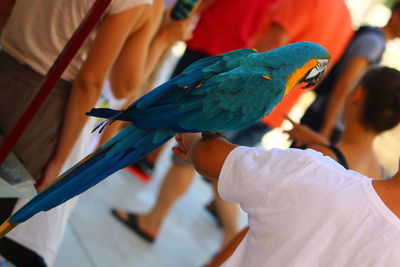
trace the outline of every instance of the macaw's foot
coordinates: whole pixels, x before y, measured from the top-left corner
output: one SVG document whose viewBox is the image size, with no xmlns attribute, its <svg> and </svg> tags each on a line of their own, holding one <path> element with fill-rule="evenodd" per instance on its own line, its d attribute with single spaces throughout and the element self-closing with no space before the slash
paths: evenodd
<svg viewBox="0 0 400 267">
<path fill-rule="evenodd" d="M 112 209 L 111 212 L 114 217 L 142 238 L 150 243 L 154 242 L 156 238 L 156 235 L 148 231 L 141 226 L 140 221 L 140 215 L 137 215 L 133 213 L 128 213 L 121 210 Z"/>
</svg>

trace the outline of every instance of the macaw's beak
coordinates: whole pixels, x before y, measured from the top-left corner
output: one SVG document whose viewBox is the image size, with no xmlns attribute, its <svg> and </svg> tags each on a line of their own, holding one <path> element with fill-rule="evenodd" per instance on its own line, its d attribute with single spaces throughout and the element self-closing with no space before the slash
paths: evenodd
<svg viewBox="0 0 400 267">
<path fill-rule="evenodd" d="M 325 70 L 322 70 L 322 71 L 315 75 L 311 77 L 309 75 L 302 81 L 308 84 L 302 87 L 302 89 L 306 89 L 314 86 L 319 83 L 323 76 Z"/>
</svg>

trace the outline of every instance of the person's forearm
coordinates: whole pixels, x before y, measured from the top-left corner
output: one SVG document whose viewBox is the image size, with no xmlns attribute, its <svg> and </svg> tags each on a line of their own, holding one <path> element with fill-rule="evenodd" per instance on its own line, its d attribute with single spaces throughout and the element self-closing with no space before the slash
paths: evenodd
<svg viewBox="0 0 400 267">
<path fill-rule="evenodd" d="M 199 2 L 193 11 L 194 12 L 201 15 L 201 13 L 202 13 L 213 4 L 216 0 L 200 0 Z"/>
<path fill-rule="evenodd" d="M 329 139 L 338 117 L 340 112 L 343 108 L 345 100 L 347 96 L 349 89 L 344 85 L 339 84 L 338 86 L 335 86 L 331 95 L 329 98 L 324 115 L 323 122 L 319 131 L 321 135 Z"/>
<path fill-rule="evenodd" d="M 212 259 L 212 261 L 207 264 L 206 267 L 216 267 L 220 266 L 231 256 L 242 241 L 246 235 L 249 230 L 248 226 L 245 227 L 245 228 L 238 233 L 236 235 L 217 255 L 216 257 Z"/>
<path fill-rule="evenodd" d="M 325 137 L 329 138 L 335 125 L 338 116 L 342 110 L 346 99 L 349 94 L 354 87 L 358 82 L 360 78 L 368 67 L 369 63 L 369 60 L 365 58 L 358 56 L 352 57 L 354 58 L 349 59 L 344 68 L 341 72 L 339 76 L 332 89 L 333 89 L 328 101 L 324 117 L 323 123 L 319 132 Z"/>
<path fill-rule="evenodd" d="M 187 19 L 175 21 L 170 18 L 170 12 L 165 12 L 163 20 L 157 32 L 151 42 L 148 53 L 143 77 L 143 82 L 148 79 L 150 75 L 154 70 L 167 50 L 178 41 L 184 41 L 190 39 L 192 35 L 191 33 L 194 26 L 194 22 L 196 19 L 192 16 L 188 17 Z"/>
<path fill-rule="evenodd" d="M 150 46 L 146 62 L 146 65 L 144 69 L 140 84 L 141 85 L 150 77 L 151 73 L 155 70 L 157 65 L 161 63 L 161 60 L 170 47 L 174 44 L 174 42 L 170 42 L 163 34 L 160 34 L 155 37 L 150 45 Z"/>
<path fill-rule="evenodd" d="M 100 93 L 101 87 L 100 85 L 90 84 L 85 85 L 79 82 L 75 82 L 69 98 L 63 124 L 56 151 L 53 157 L 53 161 L 63 164 L 66 160 L 80 134 L 83 127 L 87 121 L 88 117 L 84 114 L 87 112 L 95 105 Z"/>
<path fill-rule="evenodd" d="M 191 154 L 191 161 L 196 170 L 202 175 L 209 178 L 217 180 L 220 174 L 223 165 L 227 157 L 231 151 L 237 147 L 237 145 L 232 144 L 222 138 L 218 137 L 211 137 L 213 138 L 200 139 L 196 142 L 192 149 Z"/>
<path fill-rule="evenodd" d="M 116 98 L 121 99 L 128 97 L 137 97 L 137 89 L 145 82 L 149 75 L 147 72 L 152 72 L 146 68 L 148 68 L 149 49 L 150 49 L 152 41 L 160 25 L 163 8 L 163 1 L 155 1 L 153 5 L 146 8 L 145 12 L 143 13 L 142 18 L 145 22 L 137 28 L 133 29 L 123 47 L 115 63 L 114 64 L 109 78 L 113 94 Z"/>
</svg>

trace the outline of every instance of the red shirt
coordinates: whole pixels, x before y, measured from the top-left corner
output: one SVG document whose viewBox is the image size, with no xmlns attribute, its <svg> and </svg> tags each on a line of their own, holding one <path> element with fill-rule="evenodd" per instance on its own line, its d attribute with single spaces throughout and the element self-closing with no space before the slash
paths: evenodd
<svg viewBox="0 0 400 267">
<path fill-rule="evenodd" d="M 309 41 L 318 43 L 326 48 L 329 52 L 331 56 L 331 66 L 340 58 L 353 34 L 351 19 L 349 10 L 343 0 L 279 0 L 271 9 L 257 35 L 259 39 L 264 34 L 268 32 L 270 25 L 274 23 L 280 25 L 287 33 L 289 37 L 288 43 L 292 43 L 300 41 Z M 283 113 L 288 113 L 304 91 L 298 86 L 291 91 L 275 108 L 272 113 L 262 120 L 271 127 L 279 127 L 284 120 Z"/>
<path fill-rule="evenodd" d="M 251 40 L 261 27 L 261 23 L 272 5 L 272 4 L 279 0 L 215 0 L 203 13 L 193 33 L 193 37 L 187 44 L 189 49 L 203 52 L 211 56 L 237 49 L 244 48 L 248 48 Z"/>
</svg>

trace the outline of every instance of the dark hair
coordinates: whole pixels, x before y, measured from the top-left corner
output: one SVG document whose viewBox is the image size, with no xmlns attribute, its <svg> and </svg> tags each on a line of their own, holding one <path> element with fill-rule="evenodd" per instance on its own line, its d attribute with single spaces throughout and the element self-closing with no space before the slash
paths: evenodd
<svg viewBox="0 0 400 267">
<path fill-rule="evenodd" d="M 366 94 L 363 109 L 362 117 L 361 119 L 364 125 L 374 130 L 379 133 L 392 128 L 400 122 L 400 71 L 389 67 L 375 67 L 368 70 L 361 79 L 359 84 L 366 90 Z"/>
<path fill-rule="evenodd" d="M 392 12 L 400 12 L 400 1 L 395 2 L 392 6 L 391 9 Z"/>
</svg>

